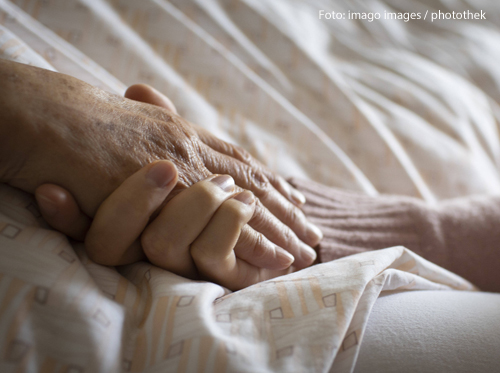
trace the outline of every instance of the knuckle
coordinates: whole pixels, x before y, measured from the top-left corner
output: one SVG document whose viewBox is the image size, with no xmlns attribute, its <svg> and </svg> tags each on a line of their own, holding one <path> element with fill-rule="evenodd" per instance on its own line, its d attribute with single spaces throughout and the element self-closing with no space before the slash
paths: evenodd
<svg viewBox="0 0 500 373">
<path fill-rule="evenodd" d="M 256 201 L 254 214 L 253 215 L 249 222 L 250 224 L 256 231 L 263 232 L 267 230 L 266 228 L 274 229 L 276 225 L 280 226 L 282 224 L 281 221 L 272 214 L 270 212 L 263 204 L 258 198 Z"/>
<path fill-rule="evenodd" d="M 152 111 L 150 116 L 154 116 L 159 120 L 163 122 L 168 123 L 172 122 L 173 117 L 171 112 L 166 111 L 162 108 L 160 108 L 156 106 L 151 106 L 153 107 L 147 107 Z"/>
<path fill-rule="evenodd" d="M 265 174 L 270 183 L 274 186 L 277 185 L 281 187 L 283 187 L 284 182 L 285 183 L 284 179 L 280 176 L 270 171 L 266 171 Z"/>
<path fill-rule="evenodd" d="M 252 255 L 255 259 L 259 261 L 265 259 L 268 253 L 268 248 L 266 244 L 266 240 L 267 240 L 261 233 L 255 232 L 255 235 L 254 240 L 252 244 Z"/>
<path fill-rule="evenodd" d="M 281 229 L 281 236 L 284 242 L 285 247 L 289 247 L 297 245 L 299 241 L 295 233 L 286 225 L 282 224 Z"/>
<path fill-rule="evenodd" d="M 248 151 L 241 147 L 237 145 L 232 145 L 233 151 L 234 156 L 239 160 L 247 164 L 252 162 L 253 158 Z"/>
<path fill-rule="evenodd" d="M 192 197 L 195 198 L 200 206 L 210 206 L 219 205 L 221 201 L 219 200 L 220 194 L 213 191 L 214 184 L 209 181 L 207 181 L 200 184 L 198 188 L 197 187 L 196 194 Z"/>
<path fill-rule="evenodd" d="M 141 245 L 146 255 L 149 259 L 153 261 L 158 260 L 163 257 L 164 257 L 165 253 L 163 247 L 160 243 L 163 241 L 155 230 L 151 229 L 146 229 L 141 236 Z"/>
<path fill-rule="evenodd" d="M 220 260 L 215 254 L 214 256 L 213 250 L 208 249 L 202 245 L 195 242 L 190 246 L 190 254 L 198 270 L 202 272 L 206 275 L 208 275 L 207 272 L 211 273 L 218 270 L 220 266 Z"/>
<path fill-rule="evenodd" d="M 294 227 L 301 225 L 305 222 L 305 216 L 301 210 L 300 210 L 296 207 L 290 204 L 287 204 L 285 208 L 284 215 L 284 223 L 289 226 Z"/>
<path fill-rule="evenodd" d="M 232 199 L 228 199 L 221 205 L 220 210 L 223 214 L 229 216 L 232 222 L 239 226 L 246 222 L 247 215 L 246 208 L 241 205 L 243 204 Z"/>
<path fill-rule="evenodd" d="M 246 176 L 252 191 L 256 194 L 259 199 L 269 194 L 272 189 L 272 186 L 270 182 L 263 172 L 259 170 L 252 167 L 248 167 L 246 172 Z"/>
<path fill-rule="evenodd" d="M 180 161 L 190 165 L 194 163 L 198 160 L 198 144 L 197 139 L 188 134 L 184 133 L 180 138 L 174 139 L 172 141 L 177 157 Z"/>
<path fill-rule="evenodd" d="M 175 250 L 176 246 L 173 242 L 166 240 L 164 236 L 160 233 L 152 231 L 145 231 L 141 237 L 141 245 L 144 252 L 148 259 L 154 264 L 175 273 L 189 277 L 189 275 L 183 273 L 182 271 L 183 253 L 179 250 Z"/>
</svg>

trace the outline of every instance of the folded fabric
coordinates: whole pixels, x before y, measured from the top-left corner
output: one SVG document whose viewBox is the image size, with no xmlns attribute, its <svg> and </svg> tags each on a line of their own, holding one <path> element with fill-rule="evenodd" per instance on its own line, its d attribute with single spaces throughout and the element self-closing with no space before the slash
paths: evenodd
<svg viewBox="0 0 500 373">
<path fill-rule="evenodd" d="M 356 253 L 399 245 L 404 246 L 432 262 L 462 276 L 486 291 L 500 291 L 500 196 L 473 196 L 447 200 L 432 206 L 418 199 L 404 196 L 388 195 L 373 197 L 328 187 L 311 181 L 293 179 L 292 184 L 305 194 L 307 201 L 303 209 L 308 218 L 322 229 L 325 237 L 319 246 L 320 261 L 325 262 Z"/>
<path fill-rule="evenodd" d="M 406 249 L 398 247 L 364 253 L 332 262 L 316 265 L 294 273 L 257 284 L 233 293 L 213 283 L 186 279 L 145 262 L 140 262 L 116 268 L 97 265 L 88 259 L 82 243 L 71 242 L 61 234 L 49 229 L 41 217 L 33 197 L 12 187 L 0 183 L 0 352 L 0 372 L 195 372 L 328 372 L 352 372 L 371 310 L 382 291 L 429 290 L 474 290 L 473 286 L 459 277 L 425 260 Z"/>
</svg>

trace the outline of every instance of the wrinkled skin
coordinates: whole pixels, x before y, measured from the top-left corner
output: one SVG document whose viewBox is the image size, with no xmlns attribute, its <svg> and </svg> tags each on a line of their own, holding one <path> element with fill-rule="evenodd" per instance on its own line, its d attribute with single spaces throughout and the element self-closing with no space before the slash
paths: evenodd
<svg viewBox="0 0 500 373">
<path fill-rule="evenodd" d="M 31 193 L 41 184 L 50 183 L 59 185 L 72 193 L 82 211 L 92 217 L 103 200 L 128 177 L 147 164 L 160 159 L 171 160 L 180 172 L 176 190 L 182 190 L 214 173 L 231 174 L 239 187 L 251 190 L 260 200 L 246 233 L 240 237 L 239 245 L 259 245 L 263 240 L 261 234 L 296 257 L 295 266 L 300 269 L 314 261 L 305 244 L 316 245 L 321 238 L 306 220 L 301 211 L 289 201 L 297 201 L 292 189 L 284 180 L 265 169 L 241 149 L 217 139 L 202 129 L 194 126 L 175 114 L 159 107 L 126 99 L 103 91 L 69 76 L 6 61 L 0 59 L 0 81 L 4 83 L 0 89 L 1 110 L 0 134 L 4 140 L 0 152 L 0 180 Z"/>
<path fill-rule="evenodd" d="M 17 85 L 17 95 L 9 97 L 2 96 L 2 100 L 14 100 L 22 104 L 22 111 L 9 113 L 10 122 L 28 124 L 12 128 L 13 138 L 19 138 L 28 130 L 33 136 L 23 136 L 19 147 L 10 146 L 11 151 L 1 153 L 15 154 L 17 162 L 9 167 L 4 177 L 12 185 L 31 192 L 37 184 L 50 180 L 72 191 L 77 197 L 80 207 L 90 216 L 94 215 L 100 201 L 118 187 L 125 178 L 145 165 L 159 159 L 168 159 L 174 162 L 180 173 L 178 188 L 184 188 L 204 178 L 210 174 L 199 154 L 203 145 L 194 128 L 181 118 L 160 110 L 153 111 L 149 106 L 113 95 L 62 74 L 52 74 L 43 70 L 31 68 L 8 78 L 9 83 Z M 100 185 L 91 189 L 90 185 Z"/>
</svg>

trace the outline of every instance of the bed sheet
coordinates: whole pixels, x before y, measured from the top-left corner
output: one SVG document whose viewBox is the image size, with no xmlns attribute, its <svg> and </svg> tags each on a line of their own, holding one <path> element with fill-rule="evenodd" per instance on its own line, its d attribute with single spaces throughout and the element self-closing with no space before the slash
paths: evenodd
<svg viewBox="0 0 500 373">
<path fill-rule="evenodd" d="M 287 176 L 302 176 L 330 185 L 370 193 L 397 193 L 421 197 L 430 203 L 440 199 L 475 193 L 498 193 L 500 189 L 498 128 L 499 72 L 493 61 L 498 60 L 498 5 L 472 2 L 378 1 L 359 2 L 278 0 L 184 1 L 0 0 L 0 56 L 70 74 L 112 92 L 123 94 L 126 85 L 139 82 L 151 84 L 171 98 L 182 115 L 227 140 L 241 145 L 270 167 Z M 306 371 L 352 371 L 369 312 L 380 291 L 395 289 L 474 289 L 471 284 L 399 247 L 359 255 L 324 264 L 231 294 L 215 284 L 189 281 L 144 263 L 113 270 L 88 261 L 81 246 L 46 228 L 31 197 L 3 185 L 0 190 L 0 277 L 2 370 L 91 371 Z M 487 12 L 488 21 L 440 22 L 320 22 L 317 17 L 318 8 L 369 11 L 392 9 L 400 11 L 483 9 Z"/>
<path fill-rule="evenodd" d="M 81 244 L 68 242 L 65 236 L 46 228 L 32 196 L 0 184 L 0 349 L 1 353 L 0 368 L 2 372 L 34 371 L 47 372 L 262 372 L 289 372 L 322 371 L 349 372 L 353 367 L 370 311 L 380 292 L 391 290 L 473 290 L 473 286 L 461 278 L 421 258 L 403 247 L 388 248 L 321 264 L 232 293 L 213 283 L 191 281 L 146 263 L 138 263 L 116 269 L 95 264 L 88 259 Z"/>
</svg>

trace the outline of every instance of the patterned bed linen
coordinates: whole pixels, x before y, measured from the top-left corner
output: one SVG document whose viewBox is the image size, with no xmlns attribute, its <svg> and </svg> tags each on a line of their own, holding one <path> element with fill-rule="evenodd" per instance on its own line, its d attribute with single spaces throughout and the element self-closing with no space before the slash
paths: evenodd
<svg viewBox="0 0 500 373">
<path fill-rule="evenodd" d="M 232 293 L 215 284 L 188 280 L 146 263 L 138 263 L 116 269 L 95 264 L 88 259 L 81 243 L 70 243 L 65 236 L 47 228 L 40 216 L 33 197 L 11 187 L 0 185 L 0 335 L 0 371 L 5 372 L 32 371 L 49 372 L 256 372 L 289 372 L 322 371 L 349 372 L 353 366 L 371 308 L 381 291 L 398 290 L 473 290 L 473 286 L 461 278 L 425 260 L 403 247 L 395 247 L 354 256 L 318 265 Z"/>
</svg>

